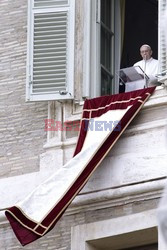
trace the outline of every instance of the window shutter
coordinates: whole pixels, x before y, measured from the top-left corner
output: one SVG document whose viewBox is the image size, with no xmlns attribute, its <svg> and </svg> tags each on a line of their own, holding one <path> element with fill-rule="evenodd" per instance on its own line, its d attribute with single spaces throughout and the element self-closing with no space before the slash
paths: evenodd
<svg viewBox="0 0 167 250">
<path fill-rule="evenodd" d="M 165 10 L 166 10 L 166 0 L 159 0 L 159 54 L 160 68 L 160 72 L 161 72 L 167 69 L 167 56 L 165 35 L 165 31 L 166 27 L 165 29 L 166 24 L 164 24 L 164 18 L 163 18 Z"/>
<path fill-rule="evenodd" d="M 74 6 L 75 0 L 30 0 L 29 13 L 29 20 L 28 27 L 29 25 L 28 38 L 28 65 L 27 69 L 28 73 L 27 82 L 27 100 L 32 101 L 52 100 L 69 99 L 73 98 L 73 87 L 74 65 L 74 13 L 75 15 Z"/>
</svg>

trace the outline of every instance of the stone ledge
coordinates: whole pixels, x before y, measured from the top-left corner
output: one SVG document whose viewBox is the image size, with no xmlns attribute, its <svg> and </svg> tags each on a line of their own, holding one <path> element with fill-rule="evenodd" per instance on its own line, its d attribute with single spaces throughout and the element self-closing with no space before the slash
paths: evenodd
<svg viewBox="0 0 167 250">
<path fill-rule="evenodd" d="M 101 209 L 109 207 L 114 207 L 127 204 L 132 203 L 136 201 L 140 201 L 154 199 L 159 199 L 161 196 L 166 183 L 166 178 L 162 178 L 162 179 L 149 180 L 149 181 L 142 183 L 136 183 L 132 185 L 125 186 L 113 188 L 109 188 L 105 190 L 100 190 L 95 192 L 82 194 L 78 194 L 69 207 L 66 211 L 65 214 L 67 216 L 81 212 L 97 210 L 97 209 Z M 0 213 L 0 226 L 5 224 L 9 224 L 6 218 L 3 210 L 1 208 Z"/>
<path fill-rule="evenodd" d="M 70 139 L 63 142 L 58 141 L 60 142 L 58 142 L 56 138 L 53 138 L 43 146 L 44 149 L 55 148 L 62 148 L 72 146 L 76 144 L 77 139 L 76 137 L 71 139 Z"/>
<path fill-rule="evenodd" d="M 141 183 L 136 183 L 132 185 L 125 186 L 113 188 L 109 188 L 105 190 L 101 190 L 94 192 L 80 194 L 75 198 L 70 206 L 67 211 L 66 214 L 76 213 L 84 210 L 88 211 L 89 210 L 100 209 L 108 207 L 114 207 L 118 206 L 123 205 L 137 201 L 159 198 L 161 197 L 164 188 L 166 184 L 166 178 L 151 180 Z"/>
<path fill-rule="evenodd" d="M 143 109 L 151 108 L 151 107 L 163 105 L 167 104 L 167 88 L 164 86 L 158 86 L 153 94 L 145 104 L 144 103 Z"/>
</svg>

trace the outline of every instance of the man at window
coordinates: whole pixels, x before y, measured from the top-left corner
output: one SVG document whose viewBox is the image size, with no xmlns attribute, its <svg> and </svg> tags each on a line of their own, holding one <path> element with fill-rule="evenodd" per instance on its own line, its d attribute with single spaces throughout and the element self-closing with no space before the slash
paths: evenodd
<svg viewBox="0 0 167 250">
<path fill-rule="evenodd" d="M 157 76 L 159 69 L 159 64 L 158 60 L 154 59 L 152 56 L 152 50 L 150 46 L 146 44 L 145 44 L 140 47 L 140 54 L 143 59 L 142 60 L 135 63 L 134 66 L 140 66 L 140 67 L 145 73 L 149 78 L 149 84 L 151 85 L 157 82 L 156 74 Z"/>
</svg>

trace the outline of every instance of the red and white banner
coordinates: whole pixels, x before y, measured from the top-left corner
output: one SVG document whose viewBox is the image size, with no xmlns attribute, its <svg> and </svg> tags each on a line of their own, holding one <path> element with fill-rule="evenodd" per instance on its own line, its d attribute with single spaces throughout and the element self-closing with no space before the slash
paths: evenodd
<svg viewBox="0 0 167 250">
<path fill-rule="evenodd" d="M 70 161 L 36 188 L 31 194 L 11 208 L 7 209 L 5 213 L 18 239 L 23 246 L 41 237 L 53 228 L 68 206 L 83 187 L 89 179 L 92 174 L 119 138 L 123 132 L 153 92 L 156 87 L 150 87 L 152 88 L 143 89 L 131 92 L 95 98 L 94 99 L 86 100 L 84 105 L 80 132 L 74 156 Z"/>
</svg>

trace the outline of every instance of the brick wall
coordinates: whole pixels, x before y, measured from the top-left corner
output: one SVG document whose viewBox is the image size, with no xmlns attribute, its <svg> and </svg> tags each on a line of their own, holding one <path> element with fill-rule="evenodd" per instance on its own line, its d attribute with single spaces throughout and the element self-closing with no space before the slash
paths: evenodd
<svg viewBox="0 0 167 250">
<path fill-rule="evenodd" d="M 46 134 L 44 131 L 44 119 L 47 118 L 47 102 L 39 103 L 25 103 L 26 66 L 27 36 L 27 0 L 4 0 L 0 2 L 0 71 L 0 178 L 37 171 L 39 167 L 39 154 L 43 152 L 43 145 L 46 141 Z"/>
</svg>

